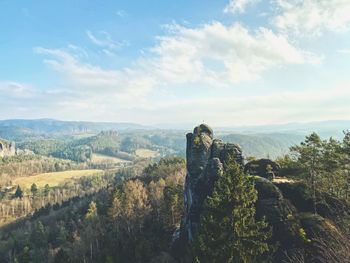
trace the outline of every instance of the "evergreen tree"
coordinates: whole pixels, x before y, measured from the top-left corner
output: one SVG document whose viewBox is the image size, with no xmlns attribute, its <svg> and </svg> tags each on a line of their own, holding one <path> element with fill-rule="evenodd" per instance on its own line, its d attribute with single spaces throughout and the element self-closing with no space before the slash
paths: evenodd
<svg viewBox="0 0 350 263">
<path fill-rule="evenodd" d="M 320 183 L 318 188 L 331 194 L 339 197 L 343 182 L 341 179 L 341 175 L 340 171 L 342 158 L 341 143 L 331 137 L 328 141 L 324 141 L 322 147 L 322 153 L 320 163 L 322 170 L 321 178 L 318 180 Z"/>
<path fill-rule="evenodd" d="M 350 131 L 346 131 L 345 133 L 344 131 L 344 137 L 342 143 L 342 154 L 343 152 L 342 159 L 342 165 L 344 176 L 344 195 L 347 200 L 349 200 L 350 198 Z"/>
<path fill-rule="evenodd" d="M 318 185 L 319 187 L 319 182 L 322 170 L 322 154 L 323 144 L 318 134 L 312 133 L 311 135 L 307 136 L 304 142 L 299 145 L 291 147 L 291 151 L 297 154 L 298 158 L 298 161 L 301 165 L 307 171 L 306 176 L 306 181 L 312 190 L 314 211 L 315 215 L 317 213 L 316 204 L 316 192 Z"/>
<path fill-rule="evenodd" d="M 257 192 L 254 187 L 253 178 L 246 176 L 241 170 L 237 163 L 231 157 L 225 164 L 225 171 L 215 184 L 212 195 L 207 198 L 204 207 L 199 227 L 191 248 L 191 261 L 204 262 L 237 262 L 248 263 L 257 262 L 259 256 L 270 249 L 266 242 L 271 234 L 267 227 L 267 223 L 263 220 L 259 221 L 255 219 L 255 203 L 257 199 Z"/>
<path fill-rule="evenodd" d="M 43 190 L 44 196 L 48 196 L 50 192 L 50 188 L 49 184 L 46 184 L 44 187 L 44 192 Z"/>
<path fill-rule="evenodd" d="M 20 186 L 18 185 L 16 190 L 15 193 L 15 197 L 18 198 L 22 199 L 23 197 L 23 192 Z"/>
<path fill-rule="evenodd" d="M 33 245 L 38 248 L 44 248 L 48 245 L 47 242 L 47 235 L 46 230 L 44 226 L 41 221 L 37 221 L 34 226 L 31 232 L 31 236 L 30 238 Z"/>
<path fill-rule="evenodd" d="M 37 186 L 34 182 L 31 186 L 31 191 L 34 199 L 35 194 L 36 195 L 38 191 L 38 190 Z"/>
</svg>

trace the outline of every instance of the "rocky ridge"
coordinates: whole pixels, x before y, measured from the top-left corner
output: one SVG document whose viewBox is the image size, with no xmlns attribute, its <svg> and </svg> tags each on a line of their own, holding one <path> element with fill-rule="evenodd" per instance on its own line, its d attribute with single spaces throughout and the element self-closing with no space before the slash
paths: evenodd
<svg viewBox="0 0 350 263">
<path fill-rule="evenodd" d="M 195 128 L 193 132 L 186 135 L 187 141 L 186 153 L 187 169 L 187 173 L 185 185 L 185 211 L 184 226 L 186 234 L 188 240 L 192 240 L 193 234 L 199 222 L 199 218 L 203 203 L 206 197 L 211 194 L 215 182 L 223 172 L 223 164 L 229 155 L 233 155 L 235 159 L 243 168 L 244 160 L 241 149 L 238 145 L 230 143 L 224 143 L 223 141 L 213 138 L 213 132 L 211 128 L 204 124 L 202 124 Z"/>
<path fill-rule="evenodd" d="M 255 185 L 258 192 L 258 200 L 256 204 L 256 218 L 265 218 L 273 230 L 270 242 L 277 247 L 274 262 L 283 262 L 302 253 L 310 255 L 315 255 L 309 251 L 318 250 L 308 241 L 314 237 L 325 237 L 339 235 L 338 224 L 338 219 L 349 215 L 350 207 L 346 203 L 322 193 L 318 193 L 317 208 L 318 214 L 313 214 L 313 202 L 311 192 L 303 183 L 289 182 L 278 183 L 262 177 L 254 173 Z M 223 174 L 223 163 L 227 161 L 228 156 L 232 155 L 237 163 L 246 171 L 247 177 L 252 169 L 252 162 L 245 167 L 244 158 L 240 146 L 232 143 L 225 143 L 220 140 L 214 139 L 213 130 L 205 124 L 201 124 L 191 133 L 187 133 L 187 146 L 186 150 L 187 168 L 184 197 L 185 203 L 185 212 L 180 233 L 180 239 L 187 242 L 192 240 L 200 219 L 203 203 L 206 197 L 212 193 L 215 181 Z M 273 161 L 265 160 L 253 164 L 263 164 L 256 167 L 265 167 L 268 163 L 276 171 Z M 309 258 L 308 262 L 312 262 L 313 258 Z"/>
</svg>

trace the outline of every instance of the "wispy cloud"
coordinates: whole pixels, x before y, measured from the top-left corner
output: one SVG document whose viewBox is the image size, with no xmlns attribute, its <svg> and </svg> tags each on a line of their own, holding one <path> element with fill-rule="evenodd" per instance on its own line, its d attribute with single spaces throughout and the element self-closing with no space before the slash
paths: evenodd
<svg viewBox="0 0 350 263">
<path fill-rule="evenodd" d="M 261 0 L 230 0 L 230 1 L 226 7 L 224 8 L 224 12 L 227 13 L 234 13 L 232 14 L 239 13 L 243 13 L 245 12 L 247 7 L 255 4 Z"/>
<path fill-rule="evenodd" d="M 343 31 L 349 28 L 350 22 L 350 1 L 346 0 L 307 0 L 303 1 L 295 0 L 275 0 L 277 11 L 279 14 L 273 18 L 274 23 L 278 29 L 284 32 L 298 36 L 315 36 L 323 34 L 326 31 Z"/>
<path fill-rule="evenodd" d="M 45 59 L 44 62 L 49 65 L 58 72 L 68 81 L 70 86 L 85 93 L 88 92 L 95 94 L 99 94 L 102 92 L 107 95 L 120 96 L 142 94 L 147 94 L 153 85 L 153 80 L 145 74 L 141 72 L 127 68 L 120 70 L 107 70 L 100 67 L 100 66 L 88 64 L 81 61 L 73 54 L 63 49 L 49 49 L 41 47 L 38 47 L 34 50 L 39 54 L 49 56 L 49 59 Z"/>
<path fill-rule="evenodd" d="M 122 18 L 129 16 L 128 15 L 128 13 L 124 10 L 120 9 L 122 10 L 117 10 L 116 13 L 116 15 Z"/>
<path fill-rule="evenodd" d="M 321 58 L 311 53 L 302 50 L 290 43 L 286 37 L 279 35 L 268 29 L 261 28 L 253 33 L 239 23 L 228 26 L 218 22 L 213 22 L 197 28 L 190 28 L 177 25 L 170 27 L 171 34 L 165 36 L 159 37 L 159 44 L 151 50 L 158 56 L 151 60 L 153 71 L 163 78 L 167 80 L 186 82 L 204 82 L 209 85 L 216 86 L 221 86 L 230 85 L 246 81 L 252 81 L 271 68 L 294 64 L 315 64 L 320 63 Z M 213 68 L 211 64 L 219 64 L 220 67 Z"/>
<path fill-rule="evenodd" d="M 189 27 L 178 25 L 168 25 L 166 33 L 158 37 L 156 45 L 148 49 L 137 59 L 128 66 L 112 69 L 106 69 L 98 65 L 87 62 L 89 56 L 80 56 L 81 50 L 73 45 L 67 48 L 53 49 L 39 47 L 35 48 L 35 52 L 45 57 L 44 62 L 59 74 L 66 82 L 66 93 L 56 96 L 58 101 L 61 96 L 65 97 L 58 103 L 51 103 L 57 107 L 70 108 L 76 112 L 86 112 L 86 108 L 93 107 L 99 110 L 94 110 L 93 117 L 110 121 L 114 112 L 139 120 L 135 113 L 140 114 L 152 110 L 152 107 L 163 108 L 156 102 L 158 97 L 163 102 L 162 96 L 172 94 L 178 89 L 187 89 L 190 93 L 192 88 L 201 86 L 204 97 L 206 92 L 217 88 L 222 88 L 234 90 L 238 84 L 245 82 L 252 82 L 271 69 L 290 65 L 315 64 L 320 63 L 321 58 L 314 54 L 303 50 L 290 43 L 287 38 L 263 27 L 255 31 L 250 31 L 242 25 L 237 23 L 227 26 L 219 22 L 212 22 L 198 27 Z M 183 98 L 174 97 L 174 104 L 183 104 Z M 169 116 L 175 114 L 172 109 L 168 109 Z M 66 97 L 67 92 L 72 92 L 74 96 Z M 199 116 L 201 111 L 196 111 Z"/>
<path fill-rule="evenodd" d="M 0 91 L 2 96 L 21 97 L 25 97 L 29 96 L 35 92 L 37 91 L 31 85 L 17 82 L 11 81 L 0 81 Z"/>
<path fill-rule="evenodd" d="M 35 49 L 37 53 L 50 56 L 44 61 L 67 78 L 67 79 L 81 88 L 94 88 L 99 91 L 109 89 L 118 92 L 145 94 L 160 87 L 173 88 L 177 86 L 202 85 L 206 87 L 232 87 L 232 85 L 247 81 L 253 81 L 266 71 L 275 67 L 297 64 L 320 64 L 321 58 L 314 54 L 305 51 L 289 43 L 288 39 L 265 28 L 261 28 L 255 32 L 251 32 L 240 24 L 234 24 L 230 26 L 226 26 L 218 22 L 214 22 L 195 28 L 191 28 L 178 25 L 168 25 L 168 34 L 158 37 L 158 43 L 131 65 L 133 66 L 112 70 L 106 70 L 99 66 L 83 62 L 72 52 L 62 49 L 50 49 L 39 47 Z M 109 45 L 97 39 L 92 38 L 98 44 L 102 46 Z M 109 49 L 105 49 L 108 55 Z"/>
<path fill-rule="evenodd" d="M 338 53 L 345 54 L 350 54 L 350 49 L 341 49 L 337 50 Z"/>
<path fill-rule="evenodd" d="M 68 91 L 40 92 L 34 88 L 35 92 L 29 97 L 17 96 L 15 100 L 5 100 L 1 101 L 3 107 L 0 118 L 49 117 L 53 118 L 110 121 L 133 121 L 141 123 L 164 123 L 170 120 L 174 123 L 195 122 L 205 121 L 216 126 L 250 125 L 322 120 L 333 119 L 348 119 L 350 112 L 348 105 L 350 98 L 350 91 L 345 83 L 344 85 L 337 85 L 318 87 L 301 91 L 289 91 L 256 95 L 247 97 L 242 95 L 229 96 L 223 93 L 211 98 L 200 96 L 196 98 L 187 98 L 180 100 L 171 100 L 167 97 L 161 97 L 155 101 L 141 100 L 137 97 L 126 99 L 113 96 L 104 92 L 100 92 L 93 95 L 88 93 L 72 93 Z M 24 92 L 30 85 L 22 83 L 16 83 L 9 81 L 9 84 L 0 83 L 2 95 L 6 92 Z"/>
<path fill-rule="evenodd" d="M 348 90 L 347 85 L 329 87 L 309 89 L 304 91 L 295 92 L 291 91 L 252 96 L 248 97 L 244 96 L 221 96 L 213 98 L 208 98 L 188 99 L 171 103 L 160 102 L 152 105 L 151 108 L 141 109 L 135 109 L 141 119 L 147 116 L 154 116 L 154 122 L 164 122 L 170 115 L 172 122 L 176 123 L 189 122 L 201 122 L 204 117 L 207 123 L 217 126 L 249 125 L 309 121 L 319 121 L 333 119 L 348 119 L 350 112 L 348 105 L 350 98 L 350 90 Z M 177 114 L 179 107 L 186 115 Z M 325 107 L 325 105 L 333 105 L 330 107 Z"/>
<path fill-rule="evenodd" d="M 125 41 L 120 42 L 113 40 L 111 36 L 108 32 L 102 31 L 98 32 L 98 34 L 93 34 L 91 31 L 87 30 L 86 33 L 88 37 L 91 41 L 94 44 L 100 47 L 106 48 L 111 50 L 115 50 L 120 48 L 126 45 Z"/>
</svg>

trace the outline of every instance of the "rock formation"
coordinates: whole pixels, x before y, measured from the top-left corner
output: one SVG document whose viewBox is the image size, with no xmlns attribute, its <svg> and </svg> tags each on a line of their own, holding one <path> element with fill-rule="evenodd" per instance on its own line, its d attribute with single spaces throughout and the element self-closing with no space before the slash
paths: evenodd
<svg viewBox="0 0 350 263">
<path fill-rule="evenodd" d="M 304 184 L 291 181 L 280 183 L 265 179 L 267 165 L 272 166 L 267 170 L 277 171 L 279 167 L 269 159 L 260 160 L 245 167 L 248 177 L 252 172 L 255 176 L 255 186 L 258 192 L 258 199 L 256 205 L 256 215 L 258 219 L 265 218 L 273 230 L 271 244 L 278 244 L 278 248 L 275 254 L 274 262 L 283 262 L 304 252 L 312 258 L 306 257 L 305 262 L 312 262 L 317 249 L 310 244 L 306 244 L 308 239 L 317 236 L 321 236 L 325 238 L 342 233 L 337 228 L 337 220 L 349 215 L 350 208 L 348 204 L 322 193 L 318 193 L 317 207 L 318 215 L 313 214 L 313 201 L 311 191 Z M 224 169 L 223 165 L 229 155 L 233 155 L 236 162 L 244 169 L 244 160 L 241 149 L 238 145 L 224 142 L 213 138 L 213 131 L 209 126 L 202 124 L 191 133 L 187 134 L 187 173 L 185 185 L 185 213 L 180 233 L 180 239 L 185 242 L 192 240 L 198 224 L 205 198 L 212 193 L 215 181 L 222 175 Z"/>
<path fill-rule="evenodd" d="M 0 139 L 0 157 L 10 156 L 14 156 L 16 153 L 15 143 L 14 142 L 10 142 Z"/>
<path fill-rule="evenodd" d="M 259 160 L 254 160 L 247 163 L 244 167 L 244 172 L 248 174 L 262 177 L 267 179 L 271 179 L 278 175 L 280 168 L 280 166 L 275 162 L 269 159 L 257 159 Z"/>
<path fill-rule="evenodd" d="M 186 150 L 187 168 L 187 173 L 185 185 L 185 210 L 184 227 L 187 239 L 192 241 L 193 233 L 199 221 L 199 218 L 203 202 L 208 195 L 210 195 L 213 189 L 214 183 L 223 171 L 223 164 L 229 155 L 233 155 L 237 163 L 239 163 L 243 168 L 244 162 L 241 149 L 238 145 L 230 143 L 225 143 L 220 140 L 213 139 L 213 132 L 211 128 L 204 124 L 202 124 L 195 128 L 193 133 L 187 133 L 187 146 Z"/>
</svg>

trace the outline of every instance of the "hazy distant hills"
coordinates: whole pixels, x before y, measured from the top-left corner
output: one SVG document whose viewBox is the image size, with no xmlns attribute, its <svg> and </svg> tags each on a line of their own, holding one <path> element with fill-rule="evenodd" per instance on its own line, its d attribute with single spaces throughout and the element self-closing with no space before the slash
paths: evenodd
<svg viewBox="0 0 350 263">
<path fill-rule="evenodd" d="M 246 134 L 253 133 L 279 133 L 300 134 L 304 135 L 309 134 L 312 132 L 316 132 L 323 137 L 342 137 L 344 130 L 350 130 L 350 120 L 331 120 L 329 121 L 312 122 L 302 123 L 293 123 L 270 125 L 250 126 L 246 126 L 226 127 L 216 128 L 216 130 L 223 132 L 233 132 Z"/>
<path fill-rule="evenodd" d="M 290 146 L 300 143 L 304 138 L 304 136 L 299 134 L 281 133 L 271 133 L 267 134 L 233 134 L 217 136 L 224 141 L 239 144 L 242 148 L 243 152 L 245 156 L 253 156 L 261 158 L 275 158 L 287 154 L 289 151 Z"/>
<path fill-rule="evenodd" d="M 132 123 L 120 123 L 98 122 L 70 121 L 63 121 L 51 119 L 35 119 L 31 120 L 19 119 L 12 119 L 10 120 L 0 120 L 0 138 L 6 138 L 11 140 L 20 141 L 25 137 L 28 138 L 40 138 L 42 139 L 56 135 L 91 134 L 96 134 L 104 130 L 115 130 L 119 131 L 124 130 L 147 130 L 152 128 L 150 127 Z"/>
<path fill-rule="evenodd" d="M 42 140 L 52 139 L 60 141 L 75 141 L 74 144 L 85 144 L 89 145 L 98 139 L 98 144 L 103 143 L 112 144 L 107 132 L 103 138 L 94 136 L 103 131 L 109 131 L 113 130 L 117 131 L 113 138 L 123 148 L 124 144 L 153 149 L 166 149 L 167 152 L 184 156 L 186 143 L 184 135 L 192 129 L 181 127 L 177 127 L 175 123 L 171 129 L 168 124 L 162 128 L 157 125 L 158 128 L 132 123 L 123 123 L 64 121 L 49 119 L 27 120 L 15 119 L 17 120 L 6 120 L 0 121 L 0 137 L 9 140 L 19 142 L 37 141 Z M 225 141 L 239 144 L 242 148 L 245 156 L 268 157 L 274 158 L 281 155 L 288 153 L 289 147 L 302 141 L 306 135 L 314 131 L 318 133 L 325 138 L 332 136 L 338 138 L 342 138 L 342 131 L 350 128 L 350 121 L 326 121 L 324 122 L 296 123 L 277 125 L 251 126 L 224 128 L 215 128 L 217 137 Z M 124 141 L 129 143 L 121 143 Z"/>
</svg>

